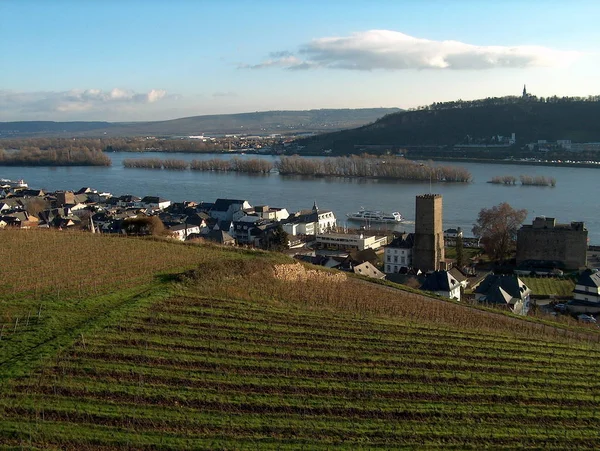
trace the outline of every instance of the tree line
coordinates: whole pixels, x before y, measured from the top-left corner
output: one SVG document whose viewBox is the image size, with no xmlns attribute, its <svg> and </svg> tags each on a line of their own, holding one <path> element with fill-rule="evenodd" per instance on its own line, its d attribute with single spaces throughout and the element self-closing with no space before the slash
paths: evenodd
<svg viewBox="0 0 600 451">
<path fill-rule="evenodd" d="M 469 100 L 464 100 L 460 99 L 452 101 L 442 102 L 435 102 L 429 105 L 408 109 L 408 111 L 434 111 L 465 108 L 472 108 L 490 106 L 497 106 L 518 104 L 527 103 L 550 103 L 559 104 L 589 102 L 600 102 L 600 95 L 578 96 L 567 96 L 559 97 L 555 95 L 547 97 L 538 97 L 533 95 L 529 95 L 525 97 L 519 96 L 488 97 L 483 99 Z"/>
<path fill-rule="evenodd" d="M 162 169 L 178 170 L 215 171 L 232 172 L 255 173 L 269 173 L 273 168 L 273 164 L 269 161 L 257 158 L 253 159 L 243 159 L 235 157 L 229 160 L 218 159 L 200 160 L 192 160 L 190 163 L 184 160 L 168 159 L 164 160 L 152 158 L 146 159 L 124 159 L 123 166 L 127 168 Z"/>
<path fill-rule="evenodd" d="M 56 149 L 42 150 L 36 147 L 24 147 L 20 149 L 8 151 L 4 149 L 0 149 L 0 165 L 7 166 L 110 166 L 112 163 L 110 158 L 101 151 L 85 146 L 72 146 L 64 148 Z"/>
<path fill-rule="evenodd" d="M 282 156 L 275 165 L 281 175 L 289 175 L 328 176 L 382 178 L 400 180 L 442 182 L 462 182 L 467 183 L 472 180 L 471 174 L 466 168 L 454 166 L 436 166 L 414 162 L 401 157 L 391 156 L 380 157 L 364 154 L 360 156 L 354 155 L 350 156 L 319 159 L 309 159 L 297 156 Z"/>
</svg>

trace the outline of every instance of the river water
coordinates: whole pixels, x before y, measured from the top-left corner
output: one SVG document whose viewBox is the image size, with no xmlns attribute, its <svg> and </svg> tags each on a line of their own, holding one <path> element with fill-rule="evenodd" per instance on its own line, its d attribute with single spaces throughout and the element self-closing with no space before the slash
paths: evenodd
<svg viewBox="0 0 600 451">
<path fill-rule="evenodd" d="M 70 189 L 75 190 L 87 186 L 116 195 L 133 194 L 138 196 L 155 195 L 174 201 L 188 200 L 213 202 L 217 197 L 246 199 L 253 205 L 265 205 L 287 208 L 289 212 L 312 207 L 314 200 L 321 209 L 333 210 L 340 225 L 344 225 L 347 213 L 356 211 L 362 207 L 387 211 L 399 211 L 407 220 L 395 226 L 396 230 L 412 231 L 414 227 L 415 196 L 430 192 L 429 182 L 404 182 L 387 180 L 282 176 L 278 174 L 258 175 L 193 171 L 178 171 L 123 168 L 122 161 L 128 158 L 168 158 L 184 160 L 218 158 L 231 158 L 231 155 L 203 155 L 180 153 L 108 153 L 114 164 L 110 167 L 0 167 L 0 178 L 25 179 L 31 187 L 49 190 Z M 528 210 L 527 224 L 536 216 L 555 217 L 558 222 L 584 221 L 589 232 L 590 243 L 600 245 L 600 170 L 592 168 L 521 166 L 500 164 L 466 163 L 455 163 L 468 169 L 474 178 L 471 184 L 451 183 L 432 183 L 432 192 L 443 194 L 443 208 L 444 228 L 462 227 L 468 237 L 480 210 L 506 201 L 515 208 Z M 513 175 L 517 177 L 522 174 L 555 177 L 556 187 L 508 186 L 485 183 L 494 176 Z M 275 162 L 279 157 L 260 156 Z M 239 158 L 256 158 L 255 155 L 243 155 Z"/>
</svg>

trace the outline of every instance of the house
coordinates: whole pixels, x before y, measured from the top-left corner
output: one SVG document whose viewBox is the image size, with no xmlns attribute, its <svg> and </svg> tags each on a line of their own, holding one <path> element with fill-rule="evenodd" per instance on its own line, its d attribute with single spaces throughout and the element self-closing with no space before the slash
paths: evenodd
<svg viewBox="0 0 600 451">
<path fill-rule="evenodd" d="M 234 221 L 234 214 L 237 212 L 252 208 L 248 201 L 244 200 L 236 199 L 222 199 L 218 198 L 208 213 L 210 216 L 220 221 Z"/>
<path fill-rule="evenodd" d="M 316 247 L 340 250 L 357 250 L 361 251 L 367 249 L 377 249 L 383 246 L 387 243 L 387 236 L 365 236 L 361 234 L 323 233 L 316 233 Z"/>
<path fill-rule="evenodd" d="M 367 261 L 365 262 L 353 267 L 353 272 L 356 274 L 366 276 L 371 278 L 380 279 L 385 279 L 386 275 L 382 272 L 377 269 L 374 265 Z"/>
<path fill-rule="evenodd" d="M 420 289 L 426 291 L 434 292 L 436 294 L 450 299 L 461 300 L 461 283 L 455 278 L 452 275 L 449 271 L 439 270 L 428 274 Z"/>
<path fill-rule="evenodd" d="M 252 244 L 254 241 L 254 236 L 252 232 L 255 226 L 260 224 L 264 222 L 260 217 L 256 216 L 244 216 L 238 220 L 233 222 L 233 230 L 234 232 L 233 236 L 236 240 L 238 244 Z"/>
<path fill-rule="evenodd" d="M 142 208 L 146 208 L 163 210 L 171 205 L 171 201 L 155 196 L 146 196 L 140 200 L 140 205 Z"/>
<path fill-rule="evenodd" d="M 283 208 L 270 207 L 266 205 L 262 206 L 258 206 L 243 210 L 237 214 L 242 213 L 244 214 L 233 219 L 236 220 L 243 215 L 258 216 L 263 219 L 266 219 L 274 221 L 280 221 L 288 219 L 289 215 L 287 209 Z"/>
<path fill-rule="evenodd" d="M 0 216 L 0 228 L 10 227 L 21 228 L 21 221 L 18 217 L 10 216 Z"/>
<path fill-rule="evenodd" d="M 120 207 L 127 208 L 140 208 L 141 206 L 141 198 L 138 197 L 133 195 L 123 195 L 118 198 L 117 201 L 116 205 Z"/>
<path fill-rule="evenodd" d="M 515 275 L 505 276 L 490 274 L 478 285 L 474 292 L 476 301 L 483 303 L 489 304 L 509 309 L 514 313 L 522 315 L 526 315 L 529 309 L 531 290 Z"/>
<path fill-rule="evenodd" d="M 444 233 L 444 238 L 453 239 L 455 239 L 459 237 L 463 237 L 463 233 L 461 228 L 460 227 L 458 228 L 450 228 L 445 230 Z"/>
<path fill-rule="evenodd" d="M 453 267 L 448 271 L 451 276 L 458 281 L 461 286 L 462 289 L 466 289 L 469 284 L 469 280 L 467 276 L 459 269 L 457 267 Z"/>
<path fill-rule="evenodd" d="M 594 272 L 588 269 L 581 274 L 576 283 L 573 293 L 573 299 L 576 300 L 598 303 L 600 307 L 600 272 Z"/>
<path fill-rule="evenodd" d="M 230 234 L 225 231 L 219 230 L 211 230 L 208 234 L 201 236 L 205 239 L 222 245 L 230 246 L 234 246 L 236 243 L 234 238 Z"/>
<path fill-rule="evenodd" d="M 185 241 L 189 235 L 194 234 L 200 234 L 200 227 L 196 225 L 193 225 L 185 223 L 178 223 L 167 228 L 168 232 L 172 234 L 176 238 L 181 241 Z"/>
<path fill-rule="evenodd" d="M 402 233 L 395 236 L 391 243 L 385 246 L 384 256 L 385 274 L 398 273 L 402 267 L 412 267 L 412 255 L 414 243 L 414 233 Z"/>
<path fill-rule="evenodd" d="M 286 224 L 283 225 L 284 230 L 290 235 L 294 236 L 299 235 L 312 235 L 323 234 L 331 231 L 336 228 L 337 222 L 334 213 L 329 210 L 320 210 L 315 202 L 311 210 L 302 210 L 288 217 Z"/>
</svg>

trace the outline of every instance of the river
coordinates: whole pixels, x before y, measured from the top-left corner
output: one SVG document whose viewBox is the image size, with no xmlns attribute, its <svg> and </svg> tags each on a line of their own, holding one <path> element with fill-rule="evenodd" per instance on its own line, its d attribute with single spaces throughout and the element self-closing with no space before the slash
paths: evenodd
<svg viewBox="0 0 600 451">
<path fill-rule="evenodd" d="M 181 153 L 108 153 L 114 164 L 110 167 L 0 167 L 0 178 L 25 179 L 31 187 L 48 190 L 71 189 L 76 190 L 85 186 L 114 194 L 155 195 L 174 201 L 188 200 L 213 202 L 217 197 L 246 199 L 253 205 L 267 205 L 287 208 L 289 212 L 312 207 L 314 200 L 321 209 L 333 210 L 340 225 L 344 225 L 346 213 L 356 211 L 361 207 L 391 211 L 400 211 L 407 221 L 395 226 L 396 230 L 412 231 L 414 227 L 415 195 L 430 192 L 429 182 L 404 182 L 387 180 L 282 176 L 278 174 L 256 175 L 191 171 L 177 171 L 123 168 L 122 161 L 128 158 L 191 159 L 231 158 L 231 155 L 204 155 Z M 591 168 L 532 166 L 518 166 L 506 164 L 466 163 L 439 163 L 441 165 L 454 164 L 467 168 L 473 176 L 473 182 L 468 184 L 454 183 L 433 183 L 431 192 L 443 194 L 444 229 L 461 227 L 469 237 L 480 208 L 488 208 L 506 201 L 515 208 L 528 210 L 527 224 L 536 216 L 554 217 L 561 223 L 584 221 L 589 232 L 590 243 L 600 245 L 600 170 Z M 522 174 L 555 177 L 556 187 L 508 186 L 487 183 L 493 176 L 512 175 L 517 177 Z M 278 157 L 260 156 L 276 162 Z M 255 155 L 242 155 L 241 158 L 256 158 Z"/>
</svg>

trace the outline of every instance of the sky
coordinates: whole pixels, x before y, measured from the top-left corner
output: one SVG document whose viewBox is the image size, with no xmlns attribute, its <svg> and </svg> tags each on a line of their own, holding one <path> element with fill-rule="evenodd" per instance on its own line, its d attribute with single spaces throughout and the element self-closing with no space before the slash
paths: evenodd
<svg viewBox="0 0 600 451">
<path fill-rule="evenodd" d="M 369 1 L 255 0 L 142 0 L 0 0 L 0 121 L 43 120 L 66 121 L 84 120 L 117 121 L 163 120 L 189 116 L 274 110 L 294 110 L 328 108 L 415 107 L 441 101 L 521 94 L 525 83 L 529 92 L 539 96 L 583 96 L 600 94 L 600 26 L 600 0 L 373 0 Z"/>
</svg>

